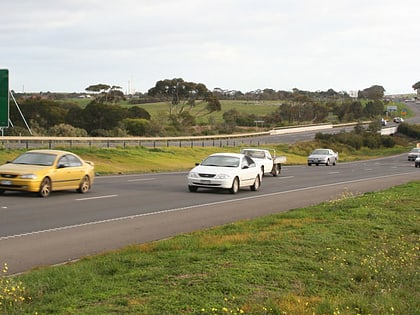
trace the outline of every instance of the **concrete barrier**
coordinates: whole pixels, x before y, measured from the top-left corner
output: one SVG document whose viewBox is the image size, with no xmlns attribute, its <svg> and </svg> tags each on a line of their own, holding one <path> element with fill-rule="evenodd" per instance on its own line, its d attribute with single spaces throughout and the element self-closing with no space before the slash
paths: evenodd
<svg viewBox="0 0 420 315">
<path fill-rule="evenodd" d="M 316 125 L 306 126 L 294 127 L 290 127 L 279 129 L 274 129 L 270 131 L 270 135 L 288 134 L 308 131 L 321 130 L 329 129 L 333 128 L 333 124 L 329 124 L 327 125 Z"/>
<path fill-rule="evenodd" d="M 398 128 L 396 127 L 389 127 L 387 128 L 383 128 L 380 130 L 380 134 L 383 135 L 394 135 L 397 131 Z"/>
</svg>

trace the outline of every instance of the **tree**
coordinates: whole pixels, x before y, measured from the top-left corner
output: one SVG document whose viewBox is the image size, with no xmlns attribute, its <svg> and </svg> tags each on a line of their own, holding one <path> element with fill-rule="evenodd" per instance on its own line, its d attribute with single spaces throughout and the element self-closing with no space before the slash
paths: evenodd
<svg viewBox="0 0 420 315">
<path fill-rule="evenodd" d="M 378 100 L 374 100 L 376 101 L 370 101 L 365 105 L 365 109 L 364 110 L 367 116 L 370 117 L 375 117 L 383 114 L 384 110 L 384 106 L 382 102 Z"/>
<path fill-rule="evenodd" d="M 374 100 L 378 100 L 383 98 L 385 90 L 382 86 L 376 85 L 374 85 L 361 91 L 359 91 L 358 96 L 358 98 L 364 98 Z"/>
<path fill-rule="evenodd" d="M 419 81 L 413 85 L 412 88 L 417 91 L 418 94 L 420 94 L 420 81 Z"/>
<path fill-rule="evenodd" d="M 105 103 L 109 102 L 112 103 L 116 103 L 121 100 L 125 100 L 124 93 L 120 90 L 123 89 L 119 86 L 112 86 L 105 84 L 97 84 L 95 85 L 91 85 L 85 89 L 86 91 L 91 92 L 97 93 L 95 97 L 95 101 L 98 103 Z"/>
<path fill-rule="evenodd" d="M 140 107 L 136 106 L 133 106 L 128 109 L 128 118 L 138 119 L 139 118 L 149 120 L 151 119 L 151 115 L 144 109 Z"/>
<path fill-rule="evenodd" d="M 140 119 L 127 118 L 122 121 L 125 127 L 125 128 L 130 135 L 137 136 L 145 136 L 147 133 L 148 129 L 150 129 L 150 124 L 149 120 L 144 119 L 140 118 Z"/>
<path fill-rule="evenodd" d="M 89 135 L 94 130 L 98 129 L 109 130 L 116 128 L 121 120 L 127 116 L 127 110 L 117 105 L 113 105 L 94 102 L 91 102 L 84 108 L 82 114 L 83 128 L 88 131 Z"/>
<path fill-rule="evenodd" d="M 154 97 L 159 97 L 165 101 L 169 102 L 169 114 L 172 115 L 178 116 L 185 111 L 187 111 L 191 113 L 193 108 L 200 103 L 204 102 L 206 105 L 203 110 L 196 114 L 197 115 L 200 113 L 208 114 L 212 112 L 221 110 L 221 105 L 217 97 L 210 91 L 209 91 L 205 85 L 201 83 L 187 82 L 180 78 L 175 78 L 173 79 L 167 79 L 158 81 L 153 88 L 148 90 L 148 95 Z"/>
<path fill-rule="evenodd" d="M 85 89 L 86 91 L 91 92 L 99 93 L 104 92 L 110 89 L 110 86 L 106 84 L 97 84 L 95 85 L 91 85 Z"/>
<path fill-rule="evenodd" d="M 68 111 L 64 108 L 57 102 L 39 97 L 33 97 L 23 100 L 20 104 L 20 109 L 24 116 L 27 121 L 36 121 L 39 127 L 47 129 L 57 124 L 64 123 L 65 117 Z M 19 112 L 15 106 L 10 107 L 10 118 L 12 122 L 18 126 L 23 126 L 24 128 L 24 123 Z"/>
<path fill-rule="evenodd" d="M 86 130 L 78 128 L 76 128 L 71 125 L 61 123 L 50 128 L 49 127 L 48 134 L 51 136 L 75 137 L 82 137 L 87 136 L 87 134 Z"/>
</svg>

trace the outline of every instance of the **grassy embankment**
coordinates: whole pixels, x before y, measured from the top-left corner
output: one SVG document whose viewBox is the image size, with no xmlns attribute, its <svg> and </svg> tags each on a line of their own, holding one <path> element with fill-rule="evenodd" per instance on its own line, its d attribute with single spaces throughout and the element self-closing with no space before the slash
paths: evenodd
<svg viewBox="0 0 420 315">
<path fill-rule="evenodd" d="M 419 306 L 419 225 L 418 214 L 420 209 L 418 195 L 419 181 L 379 193 L 370 193 L 358 198 L 344 194 L 340 200 L 326 202 L 320 205 L 180 236 L 171 239 L 129 247 L 109 254 L 86 258 L 74 264 L 37 270 L 15 278 L 6 278 L 0 275 L 0 310 L 5 314 L 227 314 L 417 314 Z M 239 148 L 169 148 L 156 149 L 73 149 L 72 151 L 95 162 L 99 174 L 173 171 L 190 169 L 194 163 L 213 152 L 228 151 L 238 152 Z M 312 142 L 292 145 L 273 145 L 279 154 L 288 156 L 288 164 L 305 164 L 308 150 L 320 144 Z M 392 149 L 350 151 L 343 147 L 340 151 L 340 161 L 359 160 L 406 152 L 406 147 L 398 146 Z M 0 160 L 10 160 L 24 150 L 0 150 Z"/>
<path fill-rule="evenodd" d="M 199 162 L 209 154 L 217 152 L 239 152 L 241 147 L 202 147 L 186 148 L 175 147 L 147 148 L 142 147 L 138 148 L 117 149 L 83 148 L 72 148 L 71 151 L 79 155 L 83 158 L 94 162 L 96 171 L 99 175 L 112 174 L 146 173 L 153 172 L 178 171 L 184 171 L 192 168 L 196 162 Z M 305 164 L 308 153 L 313 149 L 324 144 L 314 141 L 310 141 L 288 145 L 284 144 L 276 145 L 265 145 L 263 146 L 276 150 L 277 155 L 284 155 L 288 158 L 286 165 L 290 165 Z M 334 149 L 338 150 L 340 162 L 368 159 L 392 155 L 407 152 L 410 146 L 404 145 L 399 145 L 393 148 L 373 150 L 367 149 L 355 150 L 351 150 L 343 146 Z M 14 150 L 0 149 L 0 164 L 13 159 L 27 150 Z"/>
<path fill-rule="evenodd" d="M 243 221 L 155 242 L 130 246 L 111 253 L 85 258 L 77 262 L 50 268 L 44 268 L 7 280 L 17 288 L 10 296 L 18 298 L 4 309 L 2 314 L 146 314 L 332 314 L 419 314 L 420 305 L 419 250 L 419 216 L 420 206 L 418 194 L 420 182 L 414 182 L 381 192 L 354 196 L 345 193 L 337 200 L 328 201 L 319 205 L 272 215 L 249 221 Z M 4 297 L 0 291 L 0 302 L 8 302 Z M 20 297 L 27 299 L 21 303 Z"/>
</svg>

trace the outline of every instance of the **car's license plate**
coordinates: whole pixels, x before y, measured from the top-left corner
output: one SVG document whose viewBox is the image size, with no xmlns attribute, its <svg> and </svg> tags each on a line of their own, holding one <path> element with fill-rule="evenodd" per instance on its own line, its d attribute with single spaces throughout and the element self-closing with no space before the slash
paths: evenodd
<svg viewBox="0 0 420 315">
<path fill-rule="evenodd" d="M 212 182 L 209 180 L 201 180 L 200 183 L 203 184 L 209 184 Z"/>
<path fill-rule="evenodd" d="M 12 181 L 8 180 L 2 180 L 1 183 L 3 185 L 12 185 Z"/>
</svg>

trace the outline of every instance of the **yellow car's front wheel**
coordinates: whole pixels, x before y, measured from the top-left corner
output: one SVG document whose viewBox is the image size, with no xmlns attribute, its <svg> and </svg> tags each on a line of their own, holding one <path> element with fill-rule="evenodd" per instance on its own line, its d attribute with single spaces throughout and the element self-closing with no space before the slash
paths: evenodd
<svg viewBox="0 0 420 315">
<path fill-rule="evenodd" d="M 50 195 L 52 187 L 51 184 L 51 180 L 47 177 L 43 179 L 40 186 L 39 195 L 42 197 L 47 197 Z"/>
</svg>

